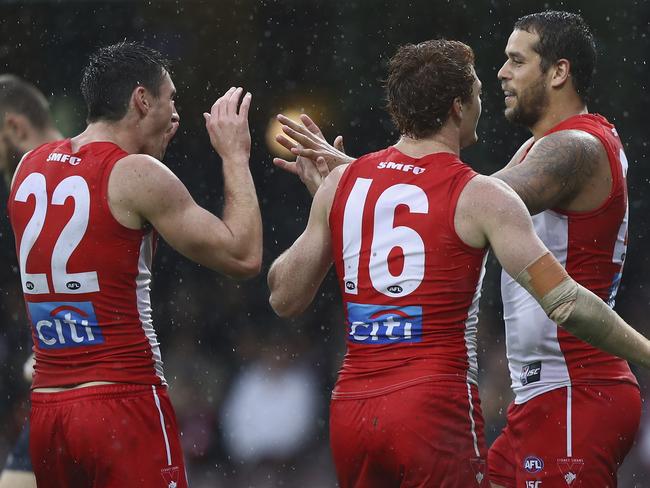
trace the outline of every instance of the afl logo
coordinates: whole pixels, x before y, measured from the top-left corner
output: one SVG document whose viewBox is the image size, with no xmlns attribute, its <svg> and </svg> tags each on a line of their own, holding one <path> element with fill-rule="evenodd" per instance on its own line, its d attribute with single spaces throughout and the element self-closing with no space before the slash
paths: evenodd
<svg viewBox="0 0 650 488">
<path fill-rule="evenodd" d="M 346 281 L 345 285 L 346 289 L 351 290 L 352 290 L 356 289 L 356 285 L 351 281 Z"/>
<path fill-rule="evenodd" d="M 25 284 L 25 286 L 28 290 L 32 290 L 34 289 L 34 285 L 33 282 L 29 281 L 28 280 Z"/>
<path fill-rule="evenodd" d="M 542 459 L 535 456 L 527 456 L 524 461 L 524 468 L 527 472 L 532 474 L 537 473 L 543 470 L 544 464 Z"/>
<path fill-rule="evenodd" d="M 397 285 L 392 285 L 387 288 L 387 289 L 390 293 L 397 294 L 402 293 L 403 290 L 401 286 Z"/>
<path fill-rule="evenodd" d="M 81 286 L 81 284 L 79 282 L 75 281 L 70 281 L 66 283 L 66 287 L 71 290 L 78 290 Z"/>
</svg>

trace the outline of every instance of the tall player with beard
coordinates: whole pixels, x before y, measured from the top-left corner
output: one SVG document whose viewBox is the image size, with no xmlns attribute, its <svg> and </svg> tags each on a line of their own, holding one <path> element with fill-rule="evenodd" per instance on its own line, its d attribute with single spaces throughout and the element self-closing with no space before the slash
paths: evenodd
<svg viewBox="0 0 650 488">
<path fill-rule="evenodd" d="M 532 214 L 536 233 L 575 280 L 613 307 L 621 276 L 627 245 L 628 208 L 626 182 L 627 162 L 616 128 L 600 115 L 587 113 L 587 98 L 591 87 L 596 55 L 593 36 L 582 18 L 576 14 L 549 11 L 521 17 L 516 23 L 505 50 L 507 60 L 498 73 L 505 95 L 505 116 L 512 122 L 526 126 L 534 136 L 519 149 L 507 167 L 494 175 L 507 183 L 519 194 Z M 641 410 L 640 392 L 635 378 L 625 361 L 603 352 L 568 334 L 547 318 L 531 296 L 505 271 L 501 277 L 508 359 L 515 399 L 507 413 L 507 426 L 491 447 L 489 457 L 490 477 L 494 487 L 514 488 L 538 480 L 544 488 L 616 486 L 616 472 L 631 447 L 639 425 Z"/>
<path fill-rule="evenodd" d="M 48 103 L 45 97 L 36 87 L 14 75 L 4 73 L 0 78 L 0 169 L 8 188 L 21 157 L 27 152 L 42 144 L 63 138 L 52 122 Z M 36 488 L 36 483 L 29 454 L 29 422 L 27 422 L 10 454 L 0 477 L 0 488 Z M 31 383 L 33 357 L 29 357 L 25 366 L 26 379 Z"/>
<path fill-rule="evenodd" d="M 156 51 L 136 43 L 125 42 L 102 48 L 93 54 L 83 74 L 82 91 L 88 107 L 88 127 L 76 137 L 42 145 L 24 156 L 14 175 L 9 201 L 9 214 L 14 231 L 23 291 L 32 328 L 36 359 L 32 396 L 30 450 L 38 486 L 82 488 L 164 486 L 183 488 L 187 485 L 179 435 L 162 368 L 160 349 L 151 319 L 150 286 L 152 255 L 158 234 L 185 256 L 209 268 L 237 278 L 255 276 L 261 265 L 262 237 L 261 218 L 249 165 L 250 141 L 247 115 L 252 96 L 233 86 L 204 115 L 210 141 L 223 160 L 225 202 L 222 220 L 196 204 L 183 184 L 160 161 L 180 122 L 174 104 L 175 90 L 166 60 Z"/>
<path fill-rule="evenodd" d="M 571 279 L 535 234 L 529 214 L 518 196 L 498 179 L 477 174 L 458 159 L 460 149 L 476 141 L 476 127 L 481 112 L 480 83 L 474 71 L 472 50 L 461 42 L 439 40 L 401 47 L 389 63 L 387 94 L 389 111 L 402 136 L 395 145 L 335 168 L 316 190 L 306 231 L 273 264 L 269 272 L 270 304 L 281 317 L 300 314 L 311 302 L 334 261 L 344 303 L 348 350 L 333 393 L 330 411 L 330 439 L 340 487 L 374 488 L 446 486 L 452 488 L 486 486 L 483 424 L 477 390 L 476 327 L 481 280 L 488 245 L 506 270 L 535 297 L 548 315 L 572 333 L 617 354 L 650 366 L 650 342 L 625 323 L 597 297 Z"/>
</svg>

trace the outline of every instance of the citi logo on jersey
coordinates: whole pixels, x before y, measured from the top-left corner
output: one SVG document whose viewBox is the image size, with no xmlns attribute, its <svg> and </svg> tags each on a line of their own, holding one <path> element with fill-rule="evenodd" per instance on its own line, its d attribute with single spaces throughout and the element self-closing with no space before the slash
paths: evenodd
<svg viewBox="0 0 650 488">
<path fill-rule="evenodd" d="M 383 161 L 378 163 L 377 168 L 380 169 L 392 169 L 407 172 L 412 172 L 417 175 L 425 172 L 425 168 L 420 167 L 409 164 L 400 163 L 392 162 L 385 162 Z"/>
<path fill-rule="evenodd" d="M 31 322 L 40 348 L 51 349 L 94 345 L 104 343 L 104 339 L 102 334 L 91 302 L 47 302 L 37 303 L 27 302 Z"/>
<path fill-rule="evenodd" d="M 351 342 L 369 344 L 386 344 L 398 342 L 421 342 L 422 326 L 422 307 L 416 306 L 395 307 L 353 303 L 347 302 L 348 318 L 348 338 Z"/>
<path fill-rule="evenodd" d="M 80 158 L 66 154 L 58 153 L 50 153 L 45 161 L 52 162 L 57 162 L 68 163 L 74 166 L 80 164 L 82 158 Z"/>
</svg>

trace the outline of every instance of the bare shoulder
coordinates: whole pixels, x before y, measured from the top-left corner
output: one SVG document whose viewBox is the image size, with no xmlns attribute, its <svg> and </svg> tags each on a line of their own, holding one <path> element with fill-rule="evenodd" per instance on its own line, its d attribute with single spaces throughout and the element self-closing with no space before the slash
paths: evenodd
<svg viewBox="0 0 650 488">
<path fill-rule="evenodd" d="M 152 156 L 144 154 L 130 154 L 119 160 L 115 165 L 112 173 L 121 176 L 129 176 L 137 178 L 144 178 L 150 176 L 155 176 L 162 172 L 163 174 L 172 172 L 161 162 Z"/>
<path fill-rule="evenodd" d="M 478 219 L 486 212 L 500 211 L 512 205 L 522 205 L 521 199 L 517 195 L 506 183 L 495 177 L 482 175 L 477 175 L 469 181 L 461 193 L 457 205 L 457 212 L 464 212 L 468 215 L 475 215 Z"/>
<path fill-rule="evenodd" d="M 545 136 L 538 141 L 531 149 L 524 161 L 527 164 L 535 164 L 543 166 L 558 175 L 568 176 L 564 171 L 569 170 L 573 175 L 580 176 L 592 174 L 595 168 L 607 155 L 601 143 L 595 136 L 580 130 L 563 130 Z"/>
<path fill-rule="evenodd" d="M 488 245 L 488 230 L 497 226 L 501 222 L 523 217 L 529 219 L 527 211 L 522 201 L 512 189 L 504 182 L 491 176 L 478 175 L 469 181 L 459 196 L 456 208 L 454 221 L 457 234 L 469 246 L 482 249 Z"/>
<path fill-rule="evenodd" d="M 532 147 L 521 164 L 505 168 L 494 175 L 508 184 L 521 198 L 532 214 L 551 208 L 558 207 L 569 208 L 581 195 L 590 182 L 609 171 L 606 152 L 598 139 L 592 135 L 580 130 L 563 130 L 548 135 L 538 140 Z"/>
<path fill-rule="evenodd" d="M 124 157 L 115 164 L 109 177 L 108 186 L 108 199 L 110 208 L 115 218 L 126 227 L 139 229 L 154 214 L 163 210 L 168 206 L 190 197 L 185 187 L 169 168 L 152 156 L 141 154 L 133 154 Z"/>
<path fill-rule="evenodd" d="M 115 164 L 111 173 L 109 180 L 109 192 L 114 191 L 135 192 L 135 196 L 141 196 L 142 191 L 149 189 L 154 192 L 170 190 L 169 185 L 174 186 L 180 182 L 173 172 L 157 159 L 151 156 L 143 154 L 133 154 L 124 157 Z"/>
</svg>

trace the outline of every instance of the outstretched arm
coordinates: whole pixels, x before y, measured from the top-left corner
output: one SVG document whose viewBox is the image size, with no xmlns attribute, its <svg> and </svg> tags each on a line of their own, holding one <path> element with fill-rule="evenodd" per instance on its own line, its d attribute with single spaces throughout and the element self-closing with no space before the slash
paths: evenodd
<svg viewBox="0 0 650 488">
<path fill-rule="evenodd" d="M 316 193 L 313 200 L 310 214 L 306 229 L 290 248 L 274 261 L 268 275 L 268 284 L 271 292 L 269 301 L 273 309 L 279 316 L 288 317 L 301 314 L 312 301 L 315 295 L 332 263 L 331 238 L 328 220 L 328 216 L 336 188 L 344 167 L 339 167 L 333 171 Z"/>
<path fill-rule="evenodd" d="M 456 225 L 459 236 L 469 244 L 478 247 L 489 243 L 505 271 L 516 279 L 540 304 L 550 318 L 575 336 L 601 349 L 642 366 L 650 367 L 650 342 L 622 319 L 598 297 L 580 285 L 571 278 L 535 234 L 530 217 L 523 203 L 510 188 L 490 177 L 478 176 L 468 183 L 462 193 L 457 206 Z"/>
<path fill-rule="evenodd" d="M 250 137 L 247 117 L 251 99 L 250 93 L 242 96 L 243 90 L 232 88 L 212 105 L 211 112 L 204 115 L 212 144 L 223 160 L 225 202 L 223 220 L 197 205 L 182 182 L 165 166 L 153 157 L 139 154 L 127 156 L 115 165 L 109 179 L 109 203 L 112 211 L 118 221 L 131 228 L 140 228 L 148 222 L 155 227 L 169 244 L 185 256 L 202 265 L 236 278 L 247 278 L 256 275 L 261 267 L 262 247 L 262 229 L 260 212 L 254 185 L 249 169 Z"/>
</svg>

